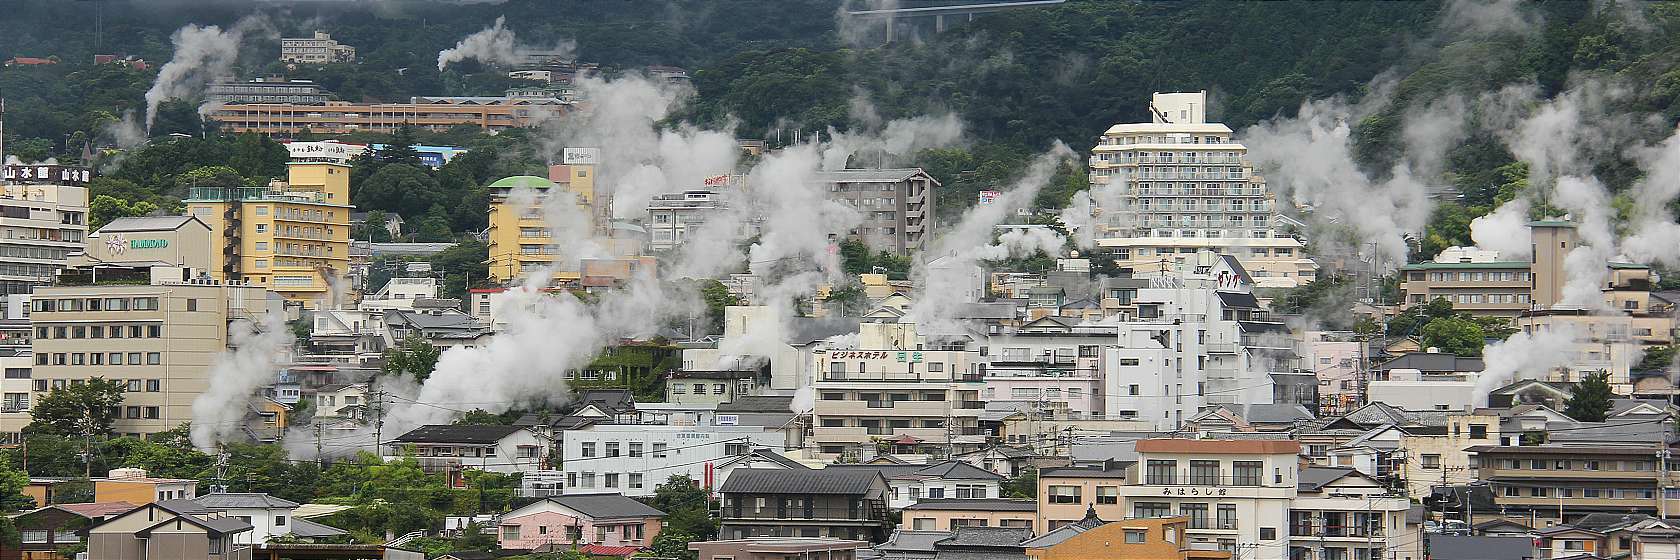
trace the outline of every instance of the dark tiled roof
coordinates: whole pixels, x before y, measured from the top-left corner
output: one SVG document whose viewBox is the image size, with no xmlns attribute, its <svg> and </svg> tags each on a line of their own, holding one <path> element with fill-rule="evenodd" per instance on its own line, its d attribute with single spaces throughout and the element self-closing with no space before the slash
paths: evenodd
<svg viewBox="0 0 1680 560">
<path fill-rule="evenodd" d="M 1484 370 L 1484 364 L 1481 358 L 1475 357 L 1460 357 L 1452 354 L 1421 352 L 1411 352 L 1383 363 L 1376 368 L 1381 371 L 1388 371 L 1394 369 L 1414 369 L 1424 372 L 1479 372 Z"/>
<path fill-rule="evenodd" d="M 1032 537 L 1032 530 L 1028 528 L 959 526 L 954 529 L 951 536 L 935 542 L 935 547 L 941 549 L 948 547 L 998 547 L 1020 549 L 1022 543 Z"/>
<path fill-rule="evenodd" d="M 308 538 L 318 538 L 344 535 L 348 534 L 346 531 L 305 519 L 296 518 L 292 519 L 291 533 L 299 537 Z"/>
<path fill-rule="evenodd" d="M 736 413 L 740 412 L 749 413 L 791 413 L 792 396 L 744 396 L 735 398 L 732 402 L 718 404 L 714 412 L 725 413 Z"/>
<path fill-rule="evenodd" d="M 1005 477 L 998 474 L 972 465 L 965 462 L 952 460 L 929 466 L 914 472 L 912 476 L 923 477 L 930 477 L 946 479 L 973 479 L 1000 480 Z"/>
<path fill-rule="evenodd" d="M 881 472 L 871 469 L 836 469 L 832 468 L 801 470 L 747 468 L 733 470 L 718 491 L 723 492 L 742 492 L 776 494 L 867 494 L 879 480 L 883 483 Z"/>
<path fill-rule="evenodd" d="M 1300 471 L 1298 479 L 1298 490 L 1303 491 L 1317 491 L 1329 484 L 1344 477 L 1357 472 L 1353 467 L 1332 467 L 1310 466 Z"/>
<path fill-rule="evenodd" d="M 1039 478 L 1056 477 L 1085 478 L 1126 478 L 1126 465 L 1135 464 L 1135 461 L 1125 461 L 1112 468 L 1105 469 L 1094 467 L 1069 467 L 1045 469 L 1040 470 Z"/>
<path fill-rule="evenodd" d="M 1047 547 L 1059 544 L 1079 534 L 1101 526 L 1107 523 L 1096 516 L 1093 507 L 1089 506 L 1085 516 L 1079 521 L 1065 525 L 1036 538 L 1023 542 L 1022 546 L 1028 548 L 1036 548 Z"/>
<path fill-rule="evenodd" d="M 1272 423 L 1290 423 L 1298 421 L 1315 419 L 1313 413 L 1299 404 L 1226 404 L 1221 407 L 1249 422 Z"/>
<path fill-rule="evenodd" d="M 1527 560 L 1534 556 L 1532 539 L 1525 537 L 1501 537 L 1429 535 L 1429 548 L 1432 560 Z"/>
<path fill-rule="evenodd" d="M 242 508 L 270 509 L 275 508 L 296 508 L 300 504 L 261 493 L 213 493 L 198 497 L 194 500 L 206 508 L 212 510 Z"/>
<path fill-rule="evenodd" d="M 492 444 L 524 428 L 519 426 L 503 425 L 426 425 L 409 432 L 392 441 L 402 443 L 453 443 Z"/>
<path fill-rule="evenodd" d="M 936 550 L 934 544 L 950 536 L 951 532 L 938 531 L 895 530 L 888 540 L 873 548 L 877 550 L 887 551 L 920 552 L 932 553 Z"/>
<path fill-rule="evenodd" d="M 1258 309 L 1260 308 L 1257 298 L 1251 293 L 1216 292 L 1224 307 L 1231 308 Z"/>
<path fill-rule="evenodd" d="M 923 498 L 903 509 L 909 510 L 948 510 L 971 511 L 1036 511 L 1036 503 L 1031 500 L 1022 500 L 1002 498 Z"/>
<path fill-rule="evenodd" d="M 665 516 L 664 512 L 635 500 L 616 493 L 606 494 L 580 494 L 551 497 L 547 499 L 597 519 L 636 517 Z"/>
</svg>

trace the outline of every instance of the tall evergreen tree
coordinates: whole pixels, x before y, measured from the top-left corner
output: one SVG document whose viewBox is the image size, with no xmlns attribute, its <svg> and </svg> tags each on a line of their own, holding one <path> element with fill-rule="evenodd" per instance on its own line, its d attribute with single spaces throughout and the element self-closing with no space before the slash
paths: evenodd
<svg viewBox="0 0 1680 560">
<path fill-rule="evenodd" d="M 1603 371 L 1586 375 L 1576 386 L 1566 406 L 1565 414 L 1580 422 L 1601 422 L 1605 420 L 1610 409 L 1613 393 L 1607 381 L 1609 375 Z"/>
</svg>

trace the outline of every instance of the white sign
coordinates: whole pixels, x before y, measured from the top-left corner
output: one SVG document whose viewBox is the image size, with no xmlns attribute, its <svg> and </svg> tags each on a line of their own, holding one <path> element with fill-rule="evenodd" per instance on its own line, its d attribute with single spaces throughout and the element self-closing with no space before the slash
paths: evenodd
<svg viewBox="0 0 1680 560">
<path fill-rule="evenodd" d="M 599 164 L 599 148 L 564 148 L 562 155 L 562 163 L 568 165 L 595 165 Z"/>
<path fill-rule="evenodd" d="M 731 426 L 738 425 L 739 421 L 739 415 L 716 415 L 716 425 L 725 426 Z"/>
<path fill-rule="evenodd" d="M 292 159 L 323 159 L 341 161 L 347 161 L 367 150 L 367 146 L 358 144 L 350 144 L 334 142 L 288 142 L 286 146 Z"/>
</svg>

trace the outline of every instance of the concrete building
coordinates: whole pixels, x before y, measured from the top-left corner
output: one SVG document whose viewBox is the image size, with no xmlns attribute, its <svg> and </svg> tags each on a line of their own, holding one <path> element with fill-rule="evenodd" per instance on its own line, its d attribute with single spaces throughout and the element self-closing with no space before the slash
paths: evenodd
<svg viewBox="0 0 1680 560">
<path fill-rule="evenodd" d="M 1321 414 L 1333 415 L 1345 413 L 1357 407 L 1363 398 L 1362 389 L 1364 380 L 1360 378 L 1365 354 L 1363 342 L 1355 340 L 1347 333 L 1334 333 L 1319 331 L 1309 331 L 1304 334 L 1303 357 L 1306 362 L 1302 369 L 1313 372 L 1318 381 L 1319 405 L 1316 410 Z"/>
<path fill-rule="evenodd" d="M 1203 264 L 1179 274 L 1155 277 L 1151 287 L 1138 290 L 1134 302 L 1138 310 L 1136 318 L 1122 318 L 1118 323 L 1118 344 L 1104 354 L 1104 411 L 1107 418 L 1136 419 L 1152 422 L 1156 430 L 1172 430 L 1207 406 L 1225 404 L 1269 404 L 1277 401 L 1275 372 L 1290 370 L 1298 363 L 1293 341 L 1283 323 L 1270 317 L 1253 294 L 1255 284 L 1235 258 L 1204 251 L 1197 256 Z"/>
<path fill-rule="evenodd" d="M 1116 347 L 1116 330 L 1113 326 L 1091 327 L 1063 327 L 1060 322 L 1041 327 L 1034 327 L 1048 322 L 1033 322 L 1013 332 L 987 337 L 984 348 L 986 384 L 982 397 L 989 405 L 1006 402 L 1023 404 L 1033 410 L 1076 419 L 1102 419 L 1105 411 L 1104 380 L 1105 352 Z"/>
<path fill-rule="evenodd" d="M 650 236 L 650 251 L 666 251 L 678 247 L 691 235 L 698 231 L 712 218 L 727 206 L 719 190 L 695 189 L 681 192 L 656 195 L 648 203 L 648 228 Z M 750 238 L 758 235 L 759 223 L 755 220 L 749 220 L 738 225 L 743 228 L 739 233 L 741 238 Z"/>
<path fill-rule="evenodd" d="M 790 557 L 817 560 L 856 560 L 858 549 L 867 549 L 870 543 L 865 541 L 818 537 L 761 537 L 755 538 L 691 542 L 687 548 L 697 552 L 697 560 L 785 560 Z"/>
<path fill-rule="evenodd" d="M 98 281 L 86 281 L 40 289 L 32 301 L 31 325 L 35 329 L 33 378 L 35 401 L 51 390 L 99 377 L 127 384 L 122 416 L 114 422 L 113 430 L 121 434 L 141 435 L 173 429 L 193 419 L 192 402 L 209 387 L 210 368 L 231 343 L 230 326 L 235 321 L 260 322 L 267 312 L 278 312 L 281 306 L 274 294 L 258 286 L 199 279 L 188 269 L 158 267 L 130 276 L 105 271 Z"/>
<path fill-rule="evenodd" d="M 355 103 L 329 100 L 323 104 L 249 103 L 218 106 L 205 118 L 215 121 L 227 132 L 288 136 L 304 133 L 339 135 L 367 131 L 389 133 L 405 126 L 436 132 L 444 132 L 455 126 L 475 126 L 489 132 L 532 127 L 543 121 L 561 116 L 571 111 L 572 103 L 552 98 L 470 97 L 412 97 L 408 103 Z"/>
<path fill-rule="evenodd" d="M 941 185 L 920 168 L 896 169 L 852 169 L 819 173 L 818 179 L 827 185 L 830 200 L 854 207 L 863 217 L 863 222 L 850 234 L 862 240 L 874 250 L 885 250 L 902 256 L 923 248 L 927 239 L 932 239 L 935 213 L 933 190 Z"/>
<path fill-rule="evenodd" d="M 81 252 L 70 256 L 69 265 L 77 267 L 99 267 L 104 266 L 135 267 L 165 266 L 190 268 L 197 271 L 209 271 L 212 265 L 214 242 L 210 227 L 201 220 L 191 216 L 156 216 L 152 217 L 124 217 L 113 220 L 87 236 L 87 240 Z"/>
<path fill-rule="evenodd" d="M 1514 435 L 1502 433 L 1502 422 L 1498 414 L 1485 410 L 1463 411 L 1446 414 L 1444 425 L 1439 425 L 1435 422 L 1415 422 L 1397 430 L 1399 455 L 1400 477 L 1404 480 L 1407 495 L 1419 498 L 1430 496 L 1434 487 L 1470 483 L 1477 480 L 1476 462 L 1466 449 L 1476 446 L 1495 445 L 1505 436 Z"/>
<path fill-rule="evenodd" d="M 1403 307 L 1425 304 L 1440 297 L 1453 303 L 1454 308 L 1480 316 L 1514 317 L 1533 307 L 1533 289 L 1535 280 L 1530 270 L 1531 263 L 1525 260 L 1501 260 L 1498 252 L 1453 246 L 1442 252 L 1433 261 L 1402 266 L 1400 287 Z"/>
<path fill-rule="evenodd" d="M 4 167 L 6 178 L 0 181 L 4 193 L 0 197 L 0 294 L 28 294 L 36 287 L 51 283 L 54 277 L 66 264 L 68 255 L 82 248 L 87 229 L 88 195 L 84 184 L 87 170 L 58 166 L 9 166 Z M 78 173 L 78 181 L 71 183 L 57 179 L 64 173 Z M 19 177 L 27 172 L 28 178 Z"/>
<path fill-rule="evenodd" d="M 1038 506 L 1034 529 L 1041 535 L 1082 518 L 1088 510 L 1101 517 L 1120 519 L 1129 516 L 1120 498 L 1120 487 L 1125 485 L 1128 479 L 1135 478 L 1135 461 L 1118 461 L 1108 460 L 1097 465 L 1040 469 L 1038 473 Z"/>
<path fill-rule="evenodd" d="M 1501 445 L 1479 445 L 1464 449 L 1475 457 L 1475 479 L 1491 485 L 1498 511 L 1516 520 L 1545 520 L 1547 524 L 1572 522 L 1593 513 L 1661 515 L 1665 512 L 1680 511 L 1680 497 L 1665 489 L 1675 482 L 1660 458 L 1667 450 L 1655 445 L 1639 445 L 1616 441 L 1607 433 L 1601 445 L 1590 443 L 1507 446 Z"/>
<path fill-rule="evenodd" d="M 341 44 L 325 32 L 316 30 L 310 38 L 282 38 L 279 61 L 291 63 L 339 63 L 354 62 L 356 57 L 356 47 Z"/>
<path fill-rule="evenodd" d="M 656 487 L 674 476 L 687 476 L 707 488 L 716 488 L 723 481 L 715 479 L 715 468 L 732 458 L 746 455 L 756 448 L 783 449 L 787 443 L 787 436 L 776 426 L 740 425 L 715 425 L 715 415 L 712 425 L 617 423 L 593 423 L 558 432 L 556 442 L 566 480 L 565 493 L 617 492 L 626 496 L 641 497 L 653 495 Z"/>
<path fill-rule="evenodd" d="M 891 490 L 889 508 L 902 509 L 926 499 L 979 499 L 1001 497 L 1002 476 L 959 460 L 948 460 L 931 465 L 882 463 L 848 464 L 830 465 L 824 468 L 876 470 L 886 477 Z"/>
<path fill-rule="evenodd" d="M 818 457 L 866 457 L 886 444 L 894 454 L 939 456 L 976 450 L 986 441 L 977 421 L 984 404 L 979 398 L 985 382 L 976 365 L 978 354 L 961 344 L 933 347 L 912 323 L 862 323 L 856 349 L 815 351 L 817 380 L 813 388 L 819 396 L 814 408 L 812 436 Z"/>
<path fill-rule="evenodd" d="M 333 95 L 311 80 L 289 80 L 278 77 L 258 78 L 247 81 L 228 80 L 218 81 L 210 84 L 206 96 L 206 102 L 221 104 L 270 103 L 300 105 L 324 105 Z"/>
<path fill-rule="evenodd" d="M 494 282 L 505 282 L 552 265 L 560 252 L 555 241 L 556 231 L 544 214 L 580 212 L 588 221 L 589 232 L 597 232 L 605 220 L 610 201 L 596 196 L 594 185 L 595 172 L 593 163 L 566 164 L 559 174 L 564 181 L 558 182 L 535 176 L 511 176 L 496 181 L 487 186 L 491 196 L 486 240 L 489 247 L 487 262 L 490 276 Z M 554 273 L 556 281 L 578 281 L 583 271 L 562 267 Z M 544 209 L 545 204 L 577 204 L 577 209 Z M 564 255 L 570 260 L 577 260 L 580 255 Z M 558 235 L 570 235 L 565 230 Z M 551 176 L 558 174 L 551 168 Z"/>
<path fill-rule="evenodd" d="M 1302 243 L 1281 233 L 1275 195 L 1246 159 L 1247 147 L 1234 140 L 1230 127 L 1206 121 L 1206 92 L 1186 93 L 1155 93 L 1151 102 L 1152 122 L 1113 125 L 1104 134 L 1090 157 L 1090 180 L 1094 189 L 1115 189 L 1121 201 L 1117 208 L 1095 207 L 1093 221 L 1101 250 L 1115 258 L 1121 266 L 1140 271 L 1157 270 L 1163 262 L 1183 261 L 1203 248 L 1237 257 L 1258 281 L 1269 287 L 1290 287 L 1314 280 L 1317 266 L 1304 254 Z"/>
<path fill-rule="evenodd" d="M 334 307 L 334 298 L 346 292 L 350 253 L 350 166 L 326 162 L 290 162 L 287 181 L 264 187 L 192 187 L 186 203 L 187 214 L 203 221 L 220 241 L 212 254 L 209 274 L 218 280 L 243 282 L 272 290 L 313 310 Z"/>
</svg>

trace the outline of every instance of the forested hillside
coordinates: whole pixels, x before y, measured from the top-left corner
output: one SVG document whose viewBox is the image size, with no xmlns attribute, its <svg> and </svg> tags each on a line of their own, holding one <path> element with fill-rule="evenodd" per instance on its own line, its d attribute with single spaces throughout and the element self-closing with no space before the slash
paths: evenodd
<svg viewBox="0 0 1680 560">
<path fill-rule="evenodd" d="M 1612 100 L 1623 109 L 1659 115 L 1650 131 L 1669 130 L 1680 115 L 1680 6 L 1546 1 L 1523 5 L 1517 22 L 1434 2 L 1134 2 L 1073 0 L 1059 7 L 997 13 L 939 34 L 886 45 L 848 44 L 837 0 L 612 2 L 513 0 L 503 3 L 304 3 L 42 2 L 0 0 L 1 56 L 57 57 L 60 65 L 0 68 L 0 91 L 7 97 L 8 152 L 25 159 L 78 158 L 86 141 L 105 148 L 116 141 L 106 130 L 126 112 L 143 106 L 142 94 L 170 52 L 169 34 L 185 23 L 229 25 L 256 12 L 267 30 L 248 39 L 235 71 L 245 76 L 281 73 L 275 38 L 321 29 L 359 50 L 359 64 L 301 68 L 288 75 L 317 80 L 348 101 L 396 100 L 413 95 L 495 94 L 513 82 L 475 61 L 436 71 L 436 52 L 504 15 L 526 45 L 574 46 L 580 59 L 600 63 L 609 74 L 661 63 L 689 68 L 697 94 L 678 118 L 717 124 L 734 118 L 740 136 L 778 139 L 777 131 L 847 129 L 855 99 L 867 99 L 884 118 L 950 111 L 966 122 L 970 141 L 963 147 L 925 152 L 917 161 L 947 185 L 940 195 L 948 210 L 971 203 L 974 192 L 1009 179 L 1032 153 L 1058 139 L 1084 151 L 1110 123 L 1147 120 L 1146 104 L 1151 91 L 1208 90 L 1213 98 L 1210 116 L 1238 128 L 1294 113 L 1305 100 L 1343 95 L 1358 101 L 1375 81 L 1393 89 L 1355 125 L 1357 156 L 1369 171 L 1381 176 L 1397 153 L 1401 117 L 1449 94 L 1473 96 L 1507 84 L 1530 84 L 1549 96 L 1585 76 L 1629 83 L 1632 94 Z M 1525 184 L 1526 173 L 1492 134 L 1474 134 L 1449 150 L 1444 176 L 1429 179 L 1461 191 L 1460 203 L 1442 205 L 1421 243 L 1426 250 L 1468 241 L 1468 221 Z M 171 159 L 132 154 L 107 173 L 124 181 L 112 195 L 167 204 L 181 172 L 224 163 L 221 147 Z M 202 132 L 190 100 L 164 106 L 153 134 Z M 466 132 L 439 140 L 520 153 L 512 167 L 537 164 L 544 158 L 512 139 L 490 140 Z M 444 192 L 427 199 L 458 210 L 485 169 L 436 180 Z M 1083 170 L 1069 165 L 1038 201 L 1053 208 L 1084 187 Z M 135 54 L 155 64 L 149 71 L 90 64 L 93 53 Z M 1616 189 L 1635 179 L 1618 165 L 1617 150 L 1606 150 L 1602 176 Z M 474 219 L 447 216 L 452 228 L 471 227 Z M 144 162 L 164 162 L 164 168 L 123 169 Z M 424 213 L 426 208 L 371 208 Z"/>
</svg>

